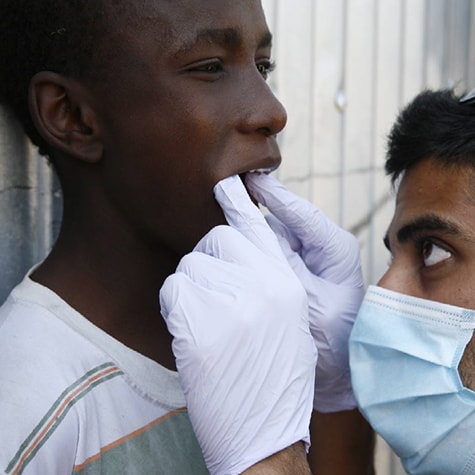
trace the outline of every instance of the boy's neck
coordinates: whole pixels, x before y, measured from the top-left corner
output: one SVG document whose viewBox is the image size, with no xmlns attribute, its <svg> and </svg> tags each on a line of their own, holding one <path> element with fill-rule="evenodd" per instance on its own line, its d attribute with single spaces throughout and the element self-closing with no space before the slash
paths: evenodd
<svg viewBox="0 0 475 475">
<path fill-rule="evenodd" d="M 101 242 L 87 243 L 87 239 L 83 235 L 81 240 L 71 241 L 60 236 L 51 253 L 32 275 L 33 280 L 51 289 L 86 318 L 119 341 L 170 369 L 175 369 L 175 362 L 171 349 L 172 338 L 160 313 L 159 302 L 159 290 L 166 277 L 175 271 L 179 257 L 166 252 L 160 254 L 129 247 L 122 247 L 117 243 L 105 242 L 107 248 L 101 249 Z"/>
</svg>

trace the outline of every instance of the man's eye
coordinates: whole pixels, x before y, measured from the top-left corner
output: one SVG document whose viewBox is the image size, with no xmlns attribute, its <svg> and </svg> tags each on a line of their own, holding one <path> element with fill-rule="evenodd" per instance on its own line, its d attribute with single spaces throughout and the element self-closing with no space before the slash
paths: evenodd
<svg viewBox="0 0 475 475">
<path fill-rule="evenodd" d="M 450 252 L 431 241 L 424 241 L 422 245 L 422 256 L 425 266 L 428 267 L 435 265 L 451 257 L 452 255 Z"/>
<path fill-rule="evenodd" d="M 257 69 L 264 79 L 267 79 L 269 75 L 275 68 L 275 63 L 270 61 L 267 61 L 256 64 Z"/>
</svg>

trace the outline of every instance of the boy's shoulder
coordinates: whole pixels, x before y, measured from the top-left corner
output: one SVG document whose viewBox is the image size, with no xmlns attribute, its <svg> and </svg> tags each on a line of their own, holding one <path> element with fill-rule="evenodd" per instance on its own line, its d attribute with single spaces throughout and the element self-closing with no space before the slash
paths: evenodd
<svg viewBox="0 0 475 475">
<path fill-rule="evenodd" d="M 18 286 L 14 288 L 0 309 L 0 357 L 3 363 L 0 369 L 0 378 L 9 370 L 15 373 L 25 373 L 29 381 L 45 378 L 51 379 L 53 370 L 59 379 L 62 372 L 76 372 L 83 365 L 88 366 L 90 361 L 101 357 L 98 350 L 69 326 L 59 315 L 72 311 L 56 294 L 48 289 L 35 283 L 26 277 Z"/>
<path fill-rule="evenodd" d="M 71 382 L 79 380 L 91 373 L 106 371 L 123 374 L 127 383 L 149 399 L 165 406 L 176 408 L 185 406 L 185 399 L 177 373 L 167 369 L 123 344 L 93 324 L 51 290 L 33 281 L 27 275 L 20 284 L 14 288 L 0 310 L 0 382 L 11 378 L 18 382 L 23 381 L 29 387 L 35 384 L 47 393 L 54 387 L 56 391 Z"/>
<path fill-rule="evenodd" d="M 14 289 L 0 308 L 0 414 L 3 419 L 8 420 L 21 408 L 26 419 L 34 420 L 45 414 L 59 401 L 64 401 L 73 394 L 80 395 L 80 388 L 93 378 L 98 384 L 106 375 L 110 378 L 122 374 L 120 368 L 98 348 L 71 328 L 62 320 L 55 315 L 55 310 L 59 312 L 62 305 L 59 298 L 57 302 L 52 292 L 50 296 L 48 289 L 43 289 L 27 278 Z"/>
<path fill-rule="evenodd" d="M 184 396 L 176 374 L 115 341 L 76 312 L 50 290 L 26 278 L 10 295 L 0 309 L 0 419 L 3 432 L 11 435 L 0 448 L 0 471 L 8 465 L 14 468 L 26 465 L 33 470 L 45 463 L 66 463 L 64 467 L 54 466 L 48 473 L 70 473 L 74 465 L 76 472 L 107 473 L 102 470 L 107 465 L 116 466 L 118 460 L 136 470 L 139 463 L 152 470 L 151 466 L 178 466 L 188 467 L 180 473 L 195 473 L 190 467 L 197 465 L 203 467 L 202 458 L 185 409 Z M 146 448 L 151 444 L 158 448 L 152 454 Z M 123 458 L 131 450 L 136 456 Z"/>
</svg>

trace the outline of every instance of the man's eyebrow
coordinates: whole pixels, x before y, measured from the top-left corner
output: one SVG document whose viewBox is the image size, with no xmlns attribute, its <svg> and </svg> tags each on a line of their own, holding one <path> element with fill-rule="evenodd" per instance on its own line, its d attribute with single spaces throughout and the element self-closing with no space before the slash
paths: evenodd
<svg viewBox="0 0 475 475">
<path fill-rule="evenodd" d="M 396 238 L 399 243 L 404 243 L 409 241 L 422 232 L 433 231 L 443 232 L 444 233 L 454 235 L 461 235 L 461 230 L 457 225 L 450 221 L 443 219 L 439 216 L 430 214 L 419 217 L 401 227 L 396 233 Z M 386 233 L 383 240 L 385 247 L 391 251 L 388 233 Z"/>
<path fill-rule="evenodd" d="M 215 44 L 229 47 L 233 49 L 237 49 L 243 45 L 243 37 L 236 28 L 224 28 L 222 29 L 205 29 L 199 30 L 194 38 L 183 43 L 179 46 L 174 54 L 175 56 L 186 53 L 192 50 L 201 44 Z M 272 34 L 266 30 L 258 44 L 258 48 L 270 47 L 272 44 Z"/>
</svg>

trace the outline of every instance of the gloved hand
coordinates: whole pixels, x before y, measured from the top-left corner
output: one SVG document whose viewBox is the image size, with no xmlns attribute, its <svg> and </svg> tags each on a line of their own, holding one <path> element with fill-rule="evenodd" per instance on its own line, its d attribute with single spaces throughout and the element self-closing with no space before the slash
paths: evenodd
<svg viewBox="0 0 475 475">
<path fill-rule="evenodd" d="M 356 408 L 356 403 L 351 386 L 348 353 L 348 343 L 349 335 L 364 294 L 364 285 L 361 271 L 359 246 L 355 237 L 335 224 L 309 202 L 293 194 L 274 178 L 261 172 L 246 175 L 246 184 L 254 198 L 267 207 L 271 213 L 266 219 L 278 237 L 282 248 L 290 264 L 306 289 L 309 301 L 310 328 L 318 349 L 314 408 L 322 412 L 332 412 Z"/>
<path fill-rule="evenodd" d="M 239 177 L 235 176 L 219 182 L 215 188 L 215 196 L 223 209 L 230 226 L 219 226 L 211 230 L 197 245 L 194 251 L 182 259 L 175 273 L 167 278 L 160 292 L 161 309 L 169 330 L 174 337 L 172 346 L 185 395 L 190 419 L 211 474 L 238 474 L 263 459 L 301 440 L 309 443 L 309 423 L 312 410 L 316 349 L 309 331 L 307 298 L 305 290 L 286 261 L 275 235 L 267 224 L 263 215 L 250 199 Z"/>
</svg>

